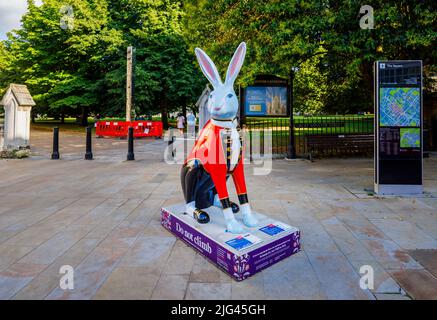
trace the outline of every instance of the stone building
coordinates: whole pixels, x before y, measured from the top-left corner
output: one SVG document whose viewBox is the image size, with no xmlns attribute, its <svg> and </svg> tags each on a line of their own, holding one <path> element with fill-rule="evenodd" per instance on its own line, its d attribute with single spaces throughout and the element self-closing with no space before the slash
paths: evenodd
<svg viewBox="0 0 437 320">
<path fill-rule="evenodd" d="M 10 84 L 5 94 L 0 102 L 0 106 L 4 107 L 4 113 L 3 136 L 0 140 L 0 150 L 10 150 L 30 147 L 29 146 L 31 114 L 31 110 L 35 103 L 26 86 L 17 84 Z"/>
</svg>

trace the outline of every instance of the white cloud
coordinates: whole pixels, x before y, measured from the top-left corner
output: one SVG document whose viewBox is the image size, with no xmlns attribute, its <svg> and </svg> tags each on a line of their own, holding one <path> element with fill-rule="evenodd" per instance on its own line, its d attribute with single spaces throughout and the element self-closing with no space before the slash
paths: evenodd
<svg viewBox="0 0 437 320">
<path fill-rule="evenodd" d="M 0 0 L 0 40 L 6 39 L 6 33 L 12 30 L 12 29 L 16 29 L 20 28 L 21 24 L 21 19 L 22 15 L 26 12 L 27 8 L 27 0 Z M 38 5 L 41 5 L 41 0 L 37 0 L 34 2 Z"/>
</svg>

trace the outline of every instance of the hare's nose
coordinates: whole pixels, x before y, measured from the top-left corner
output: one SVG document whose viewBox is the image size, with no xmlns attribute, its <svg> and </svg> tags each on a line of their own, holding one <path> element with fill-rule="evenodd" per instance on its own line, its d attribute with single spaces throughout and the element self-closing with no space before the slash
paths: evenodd
<svg viewBox="0 0 437 320">
<path fill-rule="evenodd" d="M 222 108 L 220 107 L 214 107 L 215 112 L 216 111 L 218 111 Z"/>
</svg>

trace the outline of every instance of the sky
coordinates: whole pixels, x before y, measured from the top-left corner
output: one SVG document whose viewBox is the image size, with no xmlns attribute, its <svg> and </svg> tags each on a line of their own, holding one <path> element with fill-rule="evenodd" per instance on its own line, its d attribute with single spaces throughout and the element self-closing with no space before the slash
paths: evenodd
<svg viewBox="0 0 437 320">
<path fill-rule="evenodd" d="M 20 28 L 20 24 L 21 16 L 26 12 L 27 6 L 27 0 L 0 0 L 0 40 L 6 39 L 6 33 L 12 30 L 12 29 L 16 29 Z M 36 0 L 35 2 L 38 6 L 41 2 L 41 0 Z"/>
</svg>

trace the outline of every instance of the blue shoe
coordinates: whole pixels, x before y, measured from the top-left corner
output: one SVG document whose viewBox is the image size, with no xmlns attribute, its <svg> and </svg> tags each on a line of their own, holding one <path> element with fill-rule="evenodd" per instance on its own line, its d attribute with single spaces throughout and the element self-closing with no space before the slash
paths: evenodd
<svg viewBox="0 0 437 320">
<path fill-rule="evenodd" d="M 209 222 L 210 220 L 210 218 L 208 214 L 204 211 L 199 209 L 195 209 L 193 213 L 193 217 L 197 220 L 197 222 L 201 224 L 205 224 Z"/>
</svg>

